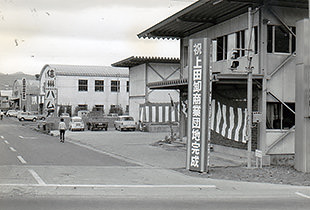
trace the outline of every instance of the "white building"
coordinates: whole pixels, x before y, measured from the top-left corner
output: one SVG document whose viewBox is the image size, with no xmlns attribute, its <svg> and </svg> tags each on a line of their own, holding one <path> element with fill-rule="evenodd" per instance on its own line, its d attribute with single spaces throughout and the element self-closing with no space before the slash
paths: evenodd
<svg viewBox="0 0 310 210">
<path fill-rule="evenodd" d="M 129 101 L 130 106 L 129 113 L 135 120 L 139 120 L 145 123 L 160 124 L 164 124 L 168 122 L 176 122 L 179 118 L 179 111 L 174 109 L 178 109 L 179 98 L 179 94 L 178 90 L 172 89 L 159 89 L 153 90 L 148 87 L 148 83 L 156 83 L 180 78 L 180 60 L 177 58 L 149 57 L 132 56 L 111 65 L 115 67 L 129 67 L 130 90 Z M 173 109 L 171 106 L 171 100 L 175 103 Z"/>
<path fill-rule="evenodd" d="M 116 68 L 108 66 L 88 66 L 66 65 L 57 65 L 47 64 L 42 68 L 40 75 L 40 94 L 44 96 L 44 100 L 43 111 L 54 110 L 59 115 L 64 112 L 75 115 L 78 110 L 101 110 L 105 113 L 110 113 L 110 111 L 119 106 L 124 112 L 128 112 L 129 108 L 129 74 L 127 68 Z"/>
</svg>

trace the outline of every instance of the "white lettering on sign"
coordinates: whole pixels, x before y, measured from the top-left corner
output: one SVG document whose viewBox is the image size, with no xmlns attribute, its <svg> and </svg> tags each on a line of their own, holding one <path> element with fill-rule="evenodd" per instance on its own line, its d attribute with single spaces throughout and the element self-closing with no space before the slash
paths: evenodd
<svg viewBox="0 0 310 210">
<path fill-rule="evenodd" d="M 255 156 L 259 158 L 262 158 L 262 150 L 257 150 L 256 148 L 255 152 Z"/>
</svg>

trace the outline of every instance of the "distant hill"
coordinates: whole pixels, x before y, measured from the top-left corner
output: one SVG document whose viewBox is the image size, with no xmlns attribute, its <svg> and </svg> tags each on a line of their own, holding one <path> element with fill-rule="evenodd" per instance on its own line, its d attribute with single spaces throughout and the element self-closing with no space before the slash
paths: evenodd
<svg viewBox="0 0 310 210">
<path fill-rule="evenodd" d="M 17 73 L 10 74 L 6 74 L 0 73 L 0 90 L 4 90 L 7 89 L 11 90 L 13 85 L 13 83 L 15 80 L 24 78 L 34 80 L 35 78 L 35 76 L 33 75 L 25 74 L 21 72 L 17 72 Z"/>
</svg>

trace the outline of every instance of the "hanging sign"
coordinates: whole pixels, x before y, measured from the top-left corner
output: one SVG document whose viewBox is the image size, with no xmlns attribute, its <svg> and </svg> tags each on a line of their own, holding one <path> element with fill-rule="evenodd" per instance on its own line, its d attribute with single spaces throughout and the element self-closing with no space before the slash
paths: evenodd
<svg viewBox="0 0 310 210">
<path fill-rule="evenodd" d="M 209 155 L 209 150 L 210 128 L 209 123 L 211 96 L 211 81 L 209 64 L 210 58 L 210 51 L 211 41 L 207 37 L 202 39 L 191 39 L 189 43 L 189 70 L 188 101 L 189 99 L 188 108 L 188 125 L 187 158 L 187 168 L 193 171 L 204 172 L 208 171 Z"/>
</svg>

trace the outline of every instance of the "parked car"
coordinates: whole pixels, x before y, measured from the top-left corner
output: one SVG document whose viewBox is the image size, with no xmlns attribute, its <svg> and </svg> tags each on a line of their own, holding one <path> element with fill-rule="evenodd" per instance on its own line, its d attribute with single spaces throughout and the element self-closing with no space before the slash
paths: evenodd
<svg viewBox="0 0 310 210">
<path fill-rule="evenodd" d="M 71 117 L 69 124 L 69 130 L 73 131 L 76 130 L 84 131 L 85 127 L 84 123 L 81 117 L 75 116 L 76 117 Z"/>
<path fill-rule="evenodd" d="M 17 117 L 19 121 L 23 121 L 28 120 L 26 121 L 31 121 L 35 122 L 37 120 L 37 116 L 29 112 L 22 112 L 18 113 Z"/>
<path fill-rule="evenodd" d="M 17 117 L 18 111 L 14 110 L 8 110 L 6 114 L 8 117 Z"/>
<path fill-rule="evenodd" d="M 32 114 L 38 117 L 36 118 L 39 120 L 45 120 L 46 118 L 46 116 L 42 114 L 38 114 L 40 113 L 36 111 L 32 112 L 29 112 Z"/>
<path fill-rule="evenodd" d="M 83 118 L 84 121 L 88 130 L 103 130 L 103 128 L 106 132 L 108 129 L 108 123 L 109 123 L 105 116 L 103 115 L 101 111 L 93 111 L 91 112 L 90 112 L 85 116 Z"/>
<path fill-rule="evenodd" d="M 114 121 L 114 126 L 116 130 L 120 130 L 121 131 L 126 130 L 130 130 L 135 131 L 137 126 L 137 123 L 135 122 L 133 117 L 129 116 L 119 116 L 115 122 Z"/>
</svg>

